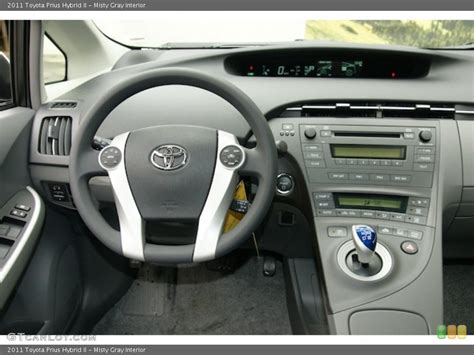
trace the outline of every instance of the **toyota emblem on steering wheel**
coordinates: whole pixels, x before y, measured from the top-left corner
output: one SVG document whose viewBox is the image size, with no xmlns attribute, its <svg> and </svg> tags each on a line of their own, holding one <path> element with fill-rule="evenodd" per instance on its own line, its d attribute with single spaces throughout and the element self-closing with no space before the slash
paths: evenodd
<svg viewBox="0 0 474 355">
<path fill-rule="evenodd" d="M 187 162 L 188 158 L 188 154 L 185 148 L 178 145 L 172 144 L 166 144 L 158 147 L 153 150 L 150 157 L 151 163 L 156 167 L 162 170 L 169 171 L 175 170 L 180 168 L 184 166 Z"/>
</svg>

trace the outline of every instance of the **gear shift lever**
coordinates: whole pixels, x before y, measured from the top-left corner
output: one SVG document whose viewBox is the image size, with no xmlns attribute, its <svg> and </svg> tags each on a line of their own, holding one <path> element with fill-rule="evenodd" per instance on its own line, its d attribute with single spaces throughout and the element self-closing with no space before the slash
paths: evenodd
<svg viewBox="0 0 474 355">
<path fill-rule="evenodd" d="M 355 247 L 358 258 L 361 264 L 369 264 L 373 256 L 374 256 L 377 243 L 377 236 L 376 232 L 372 227 L 365 225 L 352 225 L 352 237 Z"/>
</svg>

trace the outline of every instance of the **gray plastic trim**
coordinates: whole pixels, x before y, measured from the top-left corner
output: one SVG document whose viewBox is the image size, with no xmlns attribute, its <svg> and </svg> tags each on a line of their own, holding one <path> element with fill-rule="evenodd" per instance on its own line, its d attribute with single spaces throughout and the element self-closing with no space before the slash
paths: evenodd
<svg viewBox="0 0 474 355">
<path fill-rule="evenodd" d="M 460 141 L 461 152 L 462 160 L 462 164 L 463 186 L 474 186 L 474 161 L 473 157 L 474 149 L 474 123 L 470 120 L 458 120 L 457 122 Z"/>
<path fill-rule="evenodd" d="M 351 335 L 429 335 L 429 328 L 425 318 L 417 313 L 388 309 L 370 309 L 367 310 L 355 312 L 349 317 L 349 329 Z"/>
<path fill-rule="evenodd" d="M 41 105 L 42 101 L 45 96 L 43 80 L 43 54 L 43 34 L 42 21 L 36 20 L 30 22 L 29 52 L 29 79 L 30 85 L 29 89 L 31 104 L 32 109 L 38 109 Z"/>
</svg>

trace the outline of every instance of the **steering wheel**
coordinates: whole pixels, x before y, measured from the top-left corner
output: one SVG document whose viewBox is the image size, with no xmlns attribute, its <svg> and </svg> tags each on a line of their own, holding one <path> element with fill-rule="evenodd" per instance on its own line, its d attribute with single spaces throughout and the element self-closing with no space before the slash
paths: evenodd
<svg viewBox="0 0 474 355">
<path fill-rule="evenodd" d="M 130 259 L 151 262 L 177 263 L 198 262 L 215 259 L 235 249 L 245 241 L 259 225 L 267 213 L 274 195 L 277 171 L 277 152 L 273 135 L 263 114 L 247 95 L 231 83 L 194 70 L 177 68 L 167 68 L 144 72 L 117 83 L 99 97 L 84 113 L 78 130 L 74 138 L 69 159 L 70 186 L 77 210 L 85 223 L 95 236 L 110 249 Z M 184 85 L 204 89 L 221 97 L 235 107 L 248 122 L 256 138 L 257 146 L 251 149 L 241 146 L 235 136 L 231 133 L 206 127 L 186 125 L 162 125 L 126 132 L 115 137 L 110 144 L 99 152 L 92 148 L 91 142 L 101 124 L 112 110 L 129 97 L 144 90 L 165 85 Z M 235 228 L 223 234 L 223 225 L 240 176 L 252 176 L 258 179 L 258 189 L 255 198 L 245 216 Z M 195 243 L 182 245 L 157 245 L 147 241 L 147 222 L 162 222 L 169 226 L 184 222 L 195 226 Z M 120 231 L 112 228 L 99 211 L 88 184 L 91 177 L 109 175 L 119 220 Z"/>
</svg>

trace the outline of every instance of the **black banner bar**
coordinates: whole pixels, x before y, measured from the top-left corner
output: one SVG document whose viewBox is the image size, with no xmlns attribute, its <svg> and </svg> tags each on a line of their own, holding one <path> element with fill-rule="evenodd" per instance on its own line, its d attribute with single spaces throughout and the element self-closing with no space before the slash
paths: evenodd
<svg viewBox="0 0 474 355">
<path fill-rule="evenodd" d="M 439 346 L 433 345 L 392 346 L 386 345 L 232 345 L 132 345 L 36 345 L 0 345 L 0 354 L 116 354 L 131 354 L 152 355 L 161 354 L 166 355 L 170 354 L 203 355 L 254 355 L 289 355 L 330 355 L 397 355 L 401 354 L 408 355 L 414 354 L 419 355 L 473 355 L 474 346 L 466 345 L 443 345 Z"/>
<path fill-rule="evenodd" d="M 274 11 L 284 10 L 289 11 L 474 11 L 474 0 L 347 0 L 0 0 L 0 11 L 155 11 L 177 11 L 181 10 L 198 11 L 263 11 L 267 10 Z"/>
</svg>

